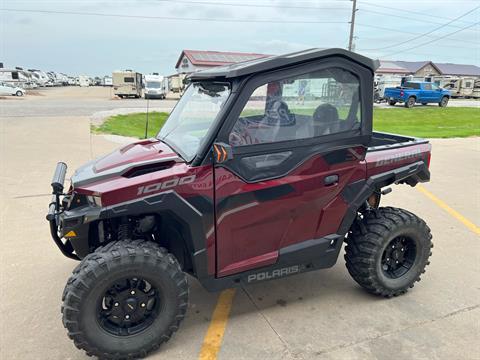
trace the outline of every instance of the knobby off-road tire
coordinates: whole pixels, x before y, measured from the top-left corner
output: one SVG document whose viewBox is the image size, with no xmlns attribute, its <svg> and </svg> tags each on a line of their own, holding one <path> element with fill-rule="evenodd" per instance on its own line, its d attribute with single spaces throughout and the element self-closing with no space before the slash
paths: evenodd
<svg viewBox="0 0 480 360">
<path fill-rule="evenodd" d="M 362 219 L 355 222 L 348 236 L 345 256 L 346 266 L 353 279 L 370 293 L 387 297 L 398 296 L 414 286 L 415 281 L 420 281 L 421 274 L 425 272 L 425 268 L 429 263 L 429 258 L 433 245 L 431 241 L 432 237 L 430 230 L 424 221 L 415 215 L 405 210 L 391 207 L 385 207 L 367 212 Z M 390 261 L 395 266 L 395 260 L 400 259 L 410 259 L 409 263 L 405 262 L 405 268 L 399 266 L 397 276 L 391 274 Z M 408 246 L 403 246 L 405 242 Z"/>
<path fill-rule="evenodd" d="M 186 313 L 188 301 L 188 288 L 187 279 L 176 259 L 163 248 L 154 243 L 141 240 L 112 242 L 85 257 L 74 270 L 65 288 L 62 299 L 63 324 L 68 331 L 68 335 L 74 342 L 77 348 L 85 350 L 88 355 L 111 359 L 132 359 L 142 357 L 149 352 L 158 348 L 163 342 L 167 341 L 178 328 Z M 146 328 L 132 327 L 125 335 L 125 330 L 119 326 L 123 333 L 118 334 L 110 332 L 105 323 L 110 323 L 101 317 L 107 300 L 105 295 L 118 288 L 121 280 L 133 278 L 137 285 L 139 279 L 145 279 L 158 296 L 151 305 L 142 300 L 143 311 L 151 306 L 157 312 L 151 312 Z M 145 298 L 147 289 L 138 285 L 136 295 Z M 129 301 L 135 301 L 128 298 L 124 303 L 114 300 L 118 310 Z M 140 306 L 140 302 L 133 302 L 131 308 Z M 135 292 L 127 289 L 126 296 Z"/>
</svg>

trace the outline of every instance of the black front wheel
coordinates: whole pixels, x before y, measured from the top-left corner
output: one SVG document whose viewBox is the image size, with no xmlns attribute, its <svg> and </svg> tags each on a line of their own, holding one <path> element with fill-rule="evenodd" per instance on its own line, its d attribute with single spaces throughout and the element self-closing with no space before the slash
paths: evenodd
<svg viewBox="0 0 480 360">
<path fill-rule="evenodd" d="M 353 279 L 368 291 L 375 294 L 387 297 L 395 296 L 405 293 L 408 289 L 413 287 L 415 282 L 420 280 L 421 274 L 425 272 L 425 268 L 429 263 L 429 259 L 433 245 L 430 230 L 424 221 L 406 210 L 390 207 L 385 207 L 365 213 L 362 218 L 357 219 L 348 235 L 345 258 L 347 268 Z"/>
<path fill-rule="evenodd" d="M 84 258 L 74 271 L 64 290 L 62 311 L 64 326 L 68 329 L 68 334 L 78 348 L 85 350 L 88 355 L 111 359 L 132 359 L 145 356 L 149 352 L 157 348 L 171 337 L 185 316 L 188 302 L 188 288 L 186 275 L 182 271 L 176 259 L 155 243 L 139 240 L 135 241 L 122 241 L 110 243 Z"/>
<path fill-rule="evenodd" d="M 412 96 L 408 98 L 404 105 L 407 108 L 412 108 L 415 104 L 416 100 L 415 97 Z"/>
</svg>

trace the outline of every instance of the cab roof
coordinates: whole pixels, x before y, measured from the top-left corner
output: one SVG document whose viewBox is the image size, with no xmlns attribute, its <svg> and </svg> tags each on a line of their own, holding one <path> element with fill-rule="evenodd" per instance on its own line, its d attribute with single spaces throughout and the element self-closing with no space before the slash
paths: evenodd
<svg viewBox="0 0 480 360">
<path fill-rule="evenodd" d="M 293 65 L 304 62 L 335 56 L 346 58 L 368 68 L 373 72 L 378 68 L 380 64 L 378 60 L 373 60 L 362 55 L 339 48 L 323 49 L 314 48 L 288 54 L 256 59 L 223 66 L 214 67 L 210 69 L 199 71 L 189 75 L 189 79 L 193 81 L 198 80 L 203 80 L 223 78 L 227 79 L 234 78 Z"/>
</svg>

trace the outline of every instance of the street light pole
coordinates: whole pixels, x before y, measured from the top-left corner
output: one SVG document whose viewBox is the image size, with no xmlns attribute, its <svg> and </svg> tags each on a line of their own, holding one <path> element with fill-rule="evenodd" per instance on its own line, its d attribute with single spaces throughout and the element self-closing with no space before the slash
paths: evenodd
<svg viewBox="0 0 480 360">
<path fill-rule="evenodd" d="M 356 5 L 357 0 L 352 0 L 353 2 L 351 18 L 350 25 L 350 32 L 348 49 L 350 51 L 354 50 L 353 49 L 354 29 L 355 19 L 355 15 L 357 10 Z"/>
</svg>

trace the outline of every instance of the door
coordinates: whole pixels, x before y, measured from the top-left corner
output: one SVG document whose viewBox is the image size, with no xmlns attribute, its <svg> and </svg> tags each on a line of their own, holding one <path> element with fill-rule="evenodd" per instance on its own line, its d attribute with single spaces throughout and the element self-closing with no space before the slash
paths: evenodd
<svg viewBox="0 0 480 360">
<path fill-rule="evenodd" d="M 340 225 L 347 206 L 339 194 L 346 184 L 365 177 L 364 157 L 365 153 L 362 118 L 360 78 L 349 69 L 324 65 L 318 69 L 308 71 L 297 68 L 292 76 L 291 71 L 279 72 L 254 79 L 246 86 L 244 99 L 231 113 L 229 121 L 220 131 L 217 148 L 226 147 L 234 154 L 230 159 L 221 155 L 224 149 L 220 149 L 215 170 L 217 276 L 225 276 L 264 266 L 274 264 L 283 248 L 334 234 Z M 371 88 L 368 93 L 371 101 Z"/>
<path fill-rule="evenodd" d="M 434 102 L 436 101 L 436 97 L 438 97 L 438 94 L 434 92 L 432 86 L 434 84 L 429 83 L 425 83 L 420 86 L 422 86 L 422 90 L 420 91 L 421 99 L 417 100 L 420 102 L 428 103 L 429 102 Z"/>
</svg>

